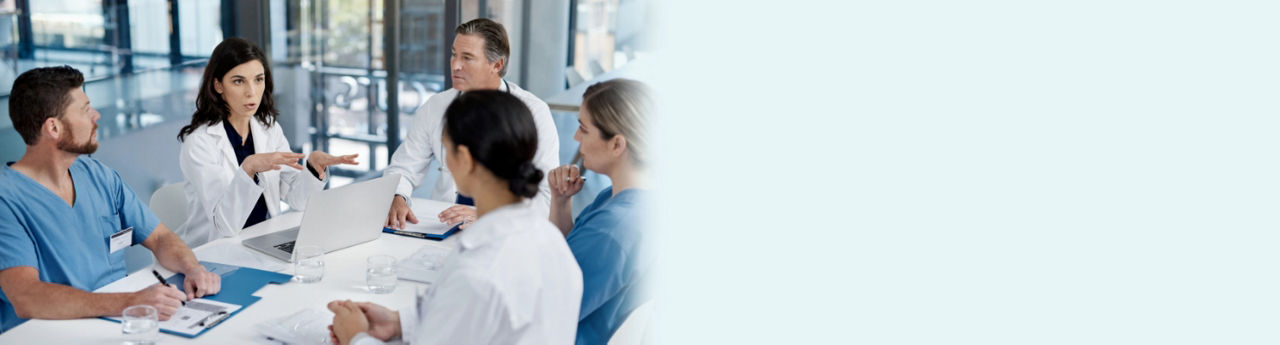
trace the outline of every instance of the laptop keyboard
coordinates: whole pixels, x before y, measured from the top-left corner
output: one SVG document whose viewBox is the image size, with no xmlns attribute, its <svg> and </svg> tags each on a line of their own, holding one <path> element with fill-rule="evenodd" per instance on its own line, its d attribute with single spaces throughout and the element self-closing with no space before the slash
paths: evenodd
<svg viewBox="0 0 1280 345">
<path fill-rule="evenodd" d="M 276 248 L 284 251 L 288 253 L 292 253 L 295 245 L 296 241 L 291 241 L 284 243 L 273 246 Z"/>
</svg>

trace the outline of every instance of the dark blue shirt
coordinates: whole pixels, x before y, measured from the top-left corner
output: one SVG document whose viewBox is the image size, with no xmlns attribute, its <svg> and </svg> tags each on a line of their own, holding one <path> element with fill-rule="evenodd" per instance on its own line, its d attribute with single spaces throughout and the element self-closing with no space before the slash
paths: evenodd
<svg viewBox="0 0 1280 345">
<path fill-rule="evenodd" d="M 576 340 L 576 344 L 606 344 L 629 314 L 649 299 L 649 293 L 644 289 L 654 262 L 651 256 L 643 249 L 644 235 L 642 231 L 644 192 L 633 189 L 627 189 L 614 196 L 612 186 L 601 191 L 593 202 L 582 210 L 566 240 L 582 272 L 584 286 Z"/>
<path fill-rule="evenodd" d="M 228 121 L 222 121 L 224 127 L 236 156 L 237 160 L 237 164 L 242 164 L 247 157 L 256 153 L 251 131 L 246 138 L 242 139 L 240 135 Z M 242 228 L 246 228 L 261 222 L 269 218 L 264 196 L 260 196 Z M 254 183 L 258 182 L 256 175 L 253 177 Z"/>
</svg>

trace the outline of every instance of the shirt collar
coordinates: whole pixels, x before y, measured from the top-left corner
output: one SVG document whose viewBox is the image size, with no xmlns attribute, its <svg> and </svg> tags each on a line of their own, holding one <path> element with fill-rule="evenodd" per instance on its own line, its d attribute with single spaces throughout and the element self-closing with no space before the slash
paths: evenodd
<svg viewBox="0 0 1280 345">
<path fill-rule="evenodd" d="M 499 80 L 502 82 L 499 84 L 498 91 L 502 91 L 510 93 L 511 89 L 508 82 L 504 78 Z M 458 90 L 458 94 L 464 93 L 460 90 Z M 453 89 L 456 90 L 458 89 Z"/>
<path fill-rule="evenodd" d="M 478 248 L 501 239 L 511 234 L 524 230 L 526 223 L 525 218 L 532 218 L 532 202 L 527 199 L 521 202 L 501 207 L 490 212 L 477 220 L 460 234 L 459 243 L 463 250 L 468 250 Z"/>
</svg>

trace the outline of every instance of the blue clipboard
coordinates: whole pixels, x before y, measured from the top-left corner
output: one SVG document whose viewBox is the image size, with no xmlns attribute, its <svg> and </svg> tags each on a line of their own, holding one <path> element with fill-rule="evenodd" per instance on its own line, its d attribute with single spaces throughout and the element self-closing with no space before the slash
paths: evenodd
<svg viewBox="0 0 1280 345">
<path fill-rule="evenodd" d="M 216 327 L 227 319 L 234 317 L 262 298 L 252 295 L 267 284 L 280 284 L 288 282 L 292 279 L 291 275 L 238 266 L 229 265 L 205 261 L 199 261 L 209 272 L 217 274 L 221 277 L 221 289 L 216 295 L 209 295 L 201 298 L 242 306 L 239 309 L 210 326 L 193 335 L 184 333 L 173 332 L 163 329 L 159 331 L 188 338 L 195 338 Z M 167 278 L 166 282 L 184 292 L 185 274 L 179 273 Z M 115 322 L 121 321 L 104 317 L 103 319 Z"/>
<path fill-rule="evenodd" d="M 459 223 L 443 233 L 439 235 L 419 232 L 403 231 L 384 227 L 383 232 L 386 233 L 409 237 L 432 240 L 441 241 L 458 232 L 462 223 Z"/>
</svg>

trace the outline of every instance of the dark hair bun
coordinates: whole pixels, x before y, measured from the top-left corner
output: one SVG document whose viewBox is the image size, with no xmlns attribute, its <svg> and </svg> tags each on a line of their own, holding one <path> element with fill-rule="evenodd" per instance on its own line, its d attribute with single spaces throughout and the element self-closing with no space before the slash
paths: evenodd
<svg viewBox="0 0 1280 345">
<path fill-rule="evenodd" d="M 516 177 L 509 180 L 509 188 L 514 194 L 528 198 L 534 197 L 539 192 L 539 186 L 543 177 L 543 172 L 538 169 L 530 162 L 524 162 L 518 169 Z"/>
<path fill-rule="evenodd" d="M 466 146 L 474 159 L 498 178 L 506 182 L 509 191 L 520 197 L 529 198 L 536 196 L 544 175 L 533 163 L 538 145 L 538 134 L 536 125 L 527 105 L 514 95 L 496 90 L 474 90 L 460 94 L 447 108 L 444 115 L 443 132 L 453 143 L 454 147 Z"/>
</svg>

